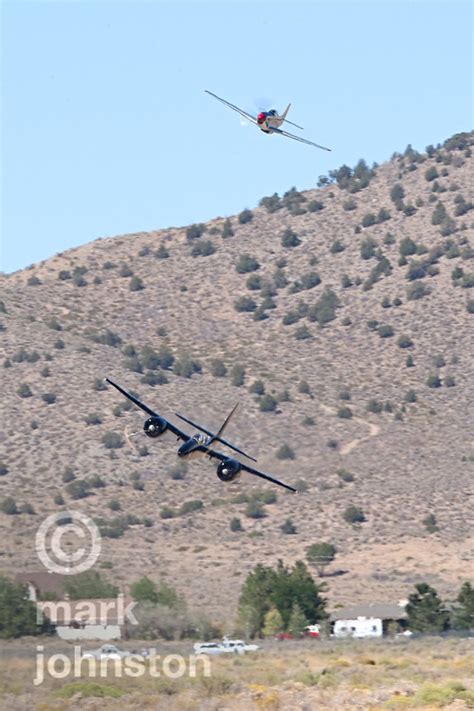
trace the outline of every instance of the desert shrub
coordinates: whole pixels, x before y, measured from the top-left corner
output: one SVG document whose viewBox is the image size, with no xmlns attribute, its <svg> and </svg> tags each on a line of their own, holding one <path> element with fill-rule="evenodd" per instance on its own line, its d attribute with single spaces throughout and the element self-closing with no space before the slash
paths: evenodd
<svg viewBox="0 0 474 711">
<path fill-rule="evenodd" d="M 351 419 L 353 416 L 352 410 L 348 407 L 340 407 L 337 412 L 337 416 L 342 419 Z"/>
<path fill-rule="evenodd" d="M 141 383 L 149 385 L 153 387 L 159 385 L 163 385 L 169 383 L 168 379 L 165 374 L 159 371 L 153 371 L 149 370 L 144 374 L 140 380 Z"/>
<path fill-rule="evenodd" d="M 321 542 L 310 545 L 307 549 L 306 558 L 310 564 L 315 566 L 319 576 L 323 576 L 326 568 L 335 558 L 337 550 L 334 545 L 326 542 Z"/>
<path fill-rule="evenodd" d="M 246 287 L 250 290 L 255 291 L 260 290 L 262 286 L 262 278 L 257 274 L 251 274 L 247 279 L 246 283 Z"/>
<path fill-rule="evenodd" d="M 309 290 L 317 286 L 321 283 L 321 279 L 318 273 L 312 271 L 301 276 L 299 282 L 303 290 Z"/>
<path fill-rule="evenodd" d="M 439 175 L 436 166 L 432 166 L 426 170 L 424 176 L 427 181 L 430 182 L 436 179 Z"/>
<path fill-rule="evenodd" d="M 310 212 L 318 212 L 324 209 L 324 205 L 321 201 L 317 200 L 311 200 L 307 205 L 307 210 Z"/>
<path fill-rule="evenodd" d="M 234 232 L 232 226 L 231 221 L 228 217 L 224 223 L 222 231 L 222 238 L 226 239 L 227 238 L 234 236 Z"/>
<path fill-rule="evenodd" d="M 454 387 L 456 383 L 455 384 L 455 380 L 454 376 L 450 375 L 447 375 L 444 380 L 444 383 L 445 387 Z"/>
<path fill-rule="evenodd" d="M 299 382 L 298 388 L 298 392 L 302 394 L 311 394 L 310 386 L 309 385 L 307 381 L 303 380 Z"/>
<path fill-rule="evenodd" d="M 194 243 L 190 254 L 194 257 L 201 256 L 209 256 L 215 253 L 216 249 L 212 241 L 208 240 L 199 240 Z"/>
<path fill-rule="evenodd" d="M 289 228 L 287 228 L 284 232 L 281 238 L 281 243 L 283 247 L 288 248 L 293 248 L 298 246 L 302 243 L 298 236 L 294 231 Z"/>
<path fill-rule="evenodd" d="M 411 389 L 405 394 L 404 399 L 406 403 L 413 403 L 417 401 L 417 395 L 415 390 Z"/>
<path fill-rule="evenodd" d="M 61 350 L 65 348 L 65 344 L 63 340 L 60 338 L 59 338 L 54 342 L 53 347 L 56 349 Z"/>
<path fill-rule="evenodd" d="M 236 266 L 236 271 L 241 274 L 252 272 L 258 270 L 260 267 L 260 265 L 256 259 L 246 253 L 241 255 Z"/>
<path fill-rule="evenodd" d="M 446 209 L 444 204 L 439 200 L 433 212 L 431 222 L 434 225 L 439 225 L 448 217 Z"/>
<path fill-rule="evenodd" d="M 292 520 L 289 518 L 280 526 L 280 530 L 285 534 L 289 535 L 293 535 L 297 533 L 297 529 L 295 525 Z"/>
<path fill-rule="evenodd" d="M 155 253 L 156 258 L 161 260 L 169 258 L 169 253 L 165 246 L 163 242 L 162 242 L 158 248 Z"/>
<path fill-rule="evenodd" d="M 346 483 L 350 483 L 354 481 L 354 477 L 351 473 L 344 469 L 339 469 L 337 472 L 338 477 L 344 482 Z"/>
<path fill-rule="evenodd" d="M 414 345 L 412 340 L 409 336 L 405 335 L 401 335 L 397 340 L 397 344 L 400 348 L 404 349 L 406 348 L 410 348 Z"/>
<path fill-rule="evenodd" d="M 301 319 L 300 315 L 295 311 L 289 311 L 282 317 L 282 321 L 283 325 L 291 325 L 295 323 Z"/>
<path fill-rule="evenodd" d="M 382 309 L 383 308 L 390 308 L 391 306 L 391 302 L 389 298 L 390 297 L 384 296 L 381 302 Z"/>
<path fill-rule="evenodd" d="M 181 506 L 179 510 L 179 515 L 184 515 L 202 509 L 204 504 L 201 500 L 191 500 L 184 502 Z"/>
<path fill-rule="evenodd" d="M 361 223 L 364 228 L 374 225 L 377 223 L 377 219 L 375 215 L 373 213 L 369 212 L 364 215 L 362 219 Z"/>
<path fill-rule="evenodd" d="M 265 207 L 269 213 L 273 213 L 282 208 L 283 207 L 280 201 L 279 195 L 275 192 L 272 196 L 268 196 L 261 199 L 258 206 Z"/>
<path fill-rule="evenodd" d="M 318 300 L 308 311 L 308 319 L 311 321 L 317 321 L 321 326 L 335 319 L 336 315 L 336 310 L 340 303 L 338 297 L 330 288 L 326 288 L 323 294 Z"/>
<path fill-rule="evenodd" d="M 466 309 L 469 314 L 474 314 L 474 299 L 469 299 L 466 304 Z"/>
<path fill-rule="evenodd" d="M 241 520 L 237 517 L 233 517 L 230 522 L 230 530 L 233 532 L 239 532 L 243 531 L 243 526 L 242 528 Z"/>
<path fill-rule="evenodd" d="M 277 401 L 272 395 L 267 393 L 263 395 L 259 401 L 259 409 L 263 412 L 272 412 L 276 410 L 277 405 Z"/>
<path fill-rule="evenodd" d="M 8 474 L 9 470 L 7 465 L 2 462 L 0 462 L 0 478 L 1 476 L 5 476 Z"/>
<path fill-rule="evenodd" d="M 415 242 L 409 237 L 404 237 L 400 242 L 399 251 L 402 256 L 409 256 L 417 253 L 417 246 Z"/>
<path fill-rule="evenodd" d="M 187 355 L 183 355 L 180 359 L 174 361 L 173 367 L 173 371 L 177 376 L 182 377 L 187 379 L 191 378 L 194 373 L 199 373 L 203 370 L 199 362 L 193 360 L 189 357 Z"/>
<path fill-rule="evenodd" d="M 144 289 L 145 287 L 143 282 L 141 278 L 135 275 L 131 279 L 129 283 L 129 290 L 133 292 L 139 291 Z"/>
<path fill-rule="evenodd" d="M 366 520 L 365 516 L 361 508 L 354 505 L 349 505 L 344 512 L 343 517 L 346 522 L 351 524 L 362 523 Z"/>
<path fill-rule="evenodd" d="M 428 532 L 429 533 L 434 533 L 439 530 L 436 519 L 435 515 L 431 513 L 423 519 L 423 524 Z"/>
<path fill-rule="evenodd" d="M 360 255 L 362 259 L 366 260 L 370 259 L 374 257 L 376 253 L 377 242 L 371 238 L 367 238 L 361 242 L 360 247 Z"/>
<path fill-rule="evenodd" d="M 394 330 L 392 326 L 388 325 L 380 325 L 377 330 L 378 334 L 381 338 L 385 338 L 392 337 L 394 334 Z"/>
<path fill-rule="evenodd" d="M 250 297 L 242 296 L 234 302 L 234 309 L 238 312 L 252 312 L 256 310 L 257 306 L 256 302 Z"/>
<path fill-rule="evenodd" d="M 32 392 L 28 384 L 27 383 L 23 383 L 21 384 L 20 384 L 16 391 L 20 398 L 27 398 L 32 396 Z"/>
<path fill-rule="evenodd" d="M 312 337 L 311 333 L 306 325 L 302 325 L 295 330 L 294 335 L 297 341 L 298 340 L 307 340 L 311 338 Z"/>
<path fill-rule="evenodd" d="M 49 405 L 54 404 L 56 401 L 56 395 L 53 393 L 44 393 L 41 397 L 42 401 Z"/>
<path fill-rule="evenodd" d="M 381 413 L 383 410 L 383 405 L 381 402 L 374 399 L 371 399 L 367 404 L 366 408 L 368 412 L 369 412 L 376 414 Z"/>
<path fill-rule="evenodd" d="M 58 274 L 58 279 L 62 281 L 70 280 L 71 278 L 71 273 L 67 270 L 61 270 Z"/>
<path fill-rule="evenodd" d="M 164 519 L 168 519 L 173 518 L 176 516 L 176 511 L 167 506 L 164 506 L 160 511 L 160 518 Z"/>
<path fill-rule="evenodd" d="M 441 381 L 438 375 L 436 374 L 430 374 L 427 379 L 426 384 L 429 388 L 434 389 L 441 387 Z"/>
<path fill-rule="evenodd" d="M 213 359 L 210 364 L 210 370 L 211 374 L 215 377 L 225 377 L 227 374 L 227 369 L 223 361 L 219 359 Z"/>
<path fill-rule="evenodd" d="M 399 183 L 395 183 L 390 192 L 390 197 L 392 201 L 397 205 L 402 201 L 405 196 L 405 192 L 403 186 Z"/>
<path fill-rule="evenodd" d="M 253 217 L 253 215 L 252 211 L 248 209 L 244 209 L 238 216 L 238 220 L 239 224 L 246 224 L 252 221 Z"/>
<path fill-rule="evenodd" d="M 245 515 L 250 518 L 255 519 L 260 519 L 265 517 L 266 515 L 264 508 L 262 504 L 255 500 L 250 500 L 247 504 L 245 510 Z"/>
<path fill-rule="evenodd" d="M 406 293 L 408 301 L 414 300 L 418 300 L 431 293 L 430 288 L 426 286 L 426 285 L 419 281 L 415 281 L 407 287 Z"/>
<path fill-rule="evenodd" d="M 118 449 L 122 447 L 124 443 L 122 438 L 119 433 L 108 431 L 102 437 L 102 442 L 106 449 Z"/>
<path fill-rule="evenodd" d="M 0 503 L 0 511 L 8 515 L 15 515 L 19 513 L 19 510 L 15 501 L 15 500 L 10 496 L 3 499 Z"/>
<path fill-rule="evenodd" d="M 250 386 L 249 388 L 249 392 L 260 396 L 264 394 L 265 392 L 265 387 L 263 381 L 259 380 L 255 380 Z"/>
<path fill-rule="evenodd" d="M 389 211 L 386 208 L 382 207 L 379 211 L 376 218 L 377 223 L 380 224 L 390 219 L 391 219 L 391 215 Z"/>
<path fill-rule="evenodd" d="M 186 237 L 188 241 L 192 241 L 198 239 L 203 235 L 206 230 L 205 225 L 201 224 L 193 224 L 186 229 Z"/>
<path fill-rule="evenodd" d="M 406 367 L 414 367 L 414 361 L 413 356 L 409 355 L 408 355 L 405 362 Z"/>
<path fill-rule="evenodd" d="M 357 205 L 356 201 L 352 198 L 349 198 L 343 202 L 343 209 L 346 211 L 351 211 L 355 209 L 356 209 Z"/>
<path fill-rule="evenodd" d="M 119 271 L 119 275 L 124 278 L 133 276 L 133 271 L 128 264 L 124 263 L 120 267 Z"/>
<path fill-rule="evenodd" d="M 245 380 L 245 369 L 243 366 L 236 364 L 232 369 L 230 374 L 231 376 L 231 382 L 233 386 L 239 387 L 243 385 Z"/>
<path fill-rule="evenodd" d="M 36 286 L 41 284 L 41 282 L 39 278 L 35 275 L 31 275 L 28 279 L 27 281 L 27 285 L 30 286 Z"/>
<path fill-rule="evenodd" d="M 85 480 L 75 480 L 66 485 L 66 490 L 67 494 L 74 500 L 79 500 L 87 497 L 90 492 L 90 488 L 88 484 Z"/>
<path fill-rule="evenodd" d="M 291 460 L 295 459 L 295 455 L 294 451 L 288 444 L 284 443 L 280 447 L 277 451 L 276 454 L 277 459 L 282 460 Z"/>
<path fill-rule="evenodd" d="M 346 246 L 338 239 L 336 239 L 331 245 L 330 250 L 331 254 L 336 254 L 341 252 L 345 250 Z"/>
</svg>

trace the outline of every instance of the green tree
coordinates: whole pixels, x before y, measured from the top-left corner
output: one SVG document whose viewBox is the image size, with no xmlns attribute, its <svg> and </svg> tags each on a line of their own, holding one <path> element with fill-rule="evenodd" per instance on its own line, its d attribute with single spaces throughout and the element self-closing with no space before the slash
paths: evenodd
<svg viewBox="0 0 474 711">
<path fill-rule="evenodd" d="M 158 603 L 158 593 L 156 584 L 146 576 L 145 576 L 130 585 L 130 595 L 138 602 L 148 601 L 154 603 Z"/>
<path fill-rule="evenodd" d="M 320 596 L 320 592 L 326 588 L 316 584 L 303 561 L 297 561 L 291 570 L 287 568 L 279 560 L 275 576 L 271 597 L 271 602 L 278 608 L 287 629 L 294 604 L 298 604 L 308 622 L 313 623 L 326 617 L 325 607 L 327 601 Z"/>
<path fill-rule="evenodd" d="M 100 573 L 93 571 L 88 571 L 69 577 L 65 583 L 65 591 L 71 599 L 86 599 L 113 598 L 117 596 L 119 591 L 117 587 L 101 578 Z"/>
<path fill-rule="evenodd" d="M 281 616 L 279 612 L 276 608 L 271 608 L 266 614 L 264 618 L 264 625 L 262 630 L 264 637 L 272 637 L 279 633 L 279 632 L 283 631 L 283 621 Z"/>
<path fill-rule="evenodd" d="M 460 591 L 456 599 L 457 605 L 454 612 L 453 624 L 456 629 L 474 629 L 474 588 L 470 582 L 465 582 L 461 587 Z"/>
<path fill-rule="evenodd" d="M 299 638 L 303 636 L 305 627 L 308 625 L 308 620 L 304 614 L 298 603 L 295 601 L 293 604 L 287 627 L 288 632 L 295 638 Z"/>
<path fill-rule="evenodd" d="M 0 639 L 16 638 L 24 636 L 35 635 L 51 632 L 53 627 L 47 618 L 43 617 L 43 621 L 39 624 L 37 618 L 36 604 L 28 599 L 28 590 L 26 585 L 16 584 L 5 576 L 0 576 Z"/>
<path fill-rule="evenodd" d="M 325 542 L 319 542 L 308 547 L 306 554 L 306 558 L 308 562 L 316 567 L 317 572 L 320 577 L 324 576 L 326 567 L 334 560 L 337 551 L 335 546 L 333 544 Z"/>
<path fill-rule="evenodd" d="M 257 271 L 260 267 L 259 262 L 253 257 L 247 253 L 245 253 L 240 255 L 239 259 L 236 266 L 236 271 L 241 274 Z"/>
<path fill-rule="evenodd" d="M 435 589 L 426 583 L 415 584 L 416 592 L 409 595 L 409 601 L 406 608 L 409 629 L 414 632 L 440 632 L 445 631 L 448 627 L 448 613 L 443 607 L 442 602 Z"/>
<path fill-rule="evenodd" d="M 254 570 L 248 574 L 244 582 L 239 599 L 239 616 L 246 624 L 250 636 L 258 635 L 262 632 L 266 615 L 272 607 L 271 596 L 275 574 L 273 570 L 258 563 Z"/>
</svg>

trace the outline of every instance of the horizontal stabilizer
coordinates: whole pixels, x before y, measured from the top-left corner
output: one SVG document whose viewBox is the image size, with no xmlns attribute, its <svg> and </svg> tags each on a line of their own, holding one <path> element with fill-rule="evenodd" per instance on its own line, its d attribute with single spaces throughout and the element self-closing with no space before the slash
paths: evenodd
<svg viewBox="0 0 474 711">
<path fill-rule="evenodd" d="M 198 429 L 211 437 L 211 441 L 208 446 L 213 442 L 217 441 L 227 446 L 235 451 L 251 460 L 256 462 L 257 460 L 253 457 L 247 454 L 228 441 L 219 436 L 219 433 L 221 433 L 225 427 L 236 408 L 236 406 L 224 423 L 224 424 L 220 429 L 218 434 L 213 433 L 202 426 L 187 418 L 179 413 L 175 413 L 175 415 L 192 426 Z"/>
</svg>

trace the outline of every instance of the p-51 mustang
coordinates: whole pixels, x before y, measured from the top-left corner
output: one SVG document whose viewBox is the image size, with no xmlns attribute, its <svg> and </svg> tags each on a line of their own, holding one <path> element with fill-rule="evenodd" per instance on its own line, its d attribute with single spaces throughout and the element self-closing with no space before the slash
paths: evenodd
<svg viewBox="0 0 474 711">
<path fill-rule="evenodd" d="M 312 146 L 328 151 L 332 149 L 320 145 L 296 135 L 281 129 L 280 126 L 285 122 L 294 126 L 299 129 L 303 130 L 303 128 L 289 121 L 286 117 L 290 108 L 291 104 L 289 104 L 283 113 L 279 115 L 276 110 L 272 109 L 268 111 L 262 111 L 255 117 L 231 103 L 209 91 L 205 89 L 205 92 L 212 96 L 230 108 L 261 129 L 264 133 L 269 134 L 275 133 Z"/>
<path fill-rule="evenodd" d="M 193 458 L 197 456 L 207 456 L 211 459 L 217 459 L 219 462 L 217 466 L 217 475 L 220 480 L 226 482 L 234 480 L 244 471 L 276 484 L 296 493 L 296 489 L 233 458 L 223 454 L 210 447 L 215 442 L 219 442 L 251 460 L 257 461 L 226 440 L 221 437 L 226 427 L 237 407 L 236 405 L 226 419 L 216 435 L 182 415 L 175 413 L 177 417 L 200 430 L 200 432 L 190 436 L 158 414 L 120 386 L 108 378 L 104 380 L 111 385 L 137 406 L 150 416 L 144 423 L 144 433 L 151 438 L 157 438 L 168 430 L 183 442 L 180 446 L 177 453 L 179 457 Z"/>
</svg>

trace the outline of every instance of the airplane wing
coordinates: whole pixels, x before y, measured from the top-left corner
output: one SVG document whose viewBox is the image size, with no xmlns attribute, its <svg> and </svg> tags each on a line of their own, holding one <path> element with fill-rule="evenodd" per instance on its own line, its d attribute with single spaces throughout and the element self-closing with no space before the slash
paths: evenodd
<svg viewBox="0 0 474 711">
<path fill-rule="evenodd" d="M 291 486 L 286 484 L 271 476 L 258 471 L 239 461 L 242 470 L 278 485 L 291 491 L 295 493 L 298 493 L 296 489 Z M 211 459 L 215 458 L 221 461 L 224 461 L 228 459 L 228 457 L 217 451 L 208 448 L 207 453 Z"/>
<path fill-rule="evenodd" d="M 256 124 L 256 117 L 255 117 L 241 109 L 235 105 L 219 97 L 213 93 L 207 90 L 204 91 L 221 102 L 225 105 L 237 112 L 245 118 L 250 121 Z"/>
<path fill-rule="evenodd" d="M 308 140 L 301 137 L 280 129 L 272 127 L 272 132 L 274 132 L 297 141 L 322 149 L 322 150 L 331 151 L 331 149 L 318 144 Z"/>
<path fill-rule="evenodd" d="M 183 432 L 177 427 L 147 406 L 135 397 L 113 381 L 108 378 L 104 380 L 115 388 L 123 395 L 150 416 L 154 417 L 158 417 L 165 420 L 168 429 L 180 439 L 187 442 L 190 438 L 190 436 Z"/>
</svg>

